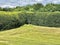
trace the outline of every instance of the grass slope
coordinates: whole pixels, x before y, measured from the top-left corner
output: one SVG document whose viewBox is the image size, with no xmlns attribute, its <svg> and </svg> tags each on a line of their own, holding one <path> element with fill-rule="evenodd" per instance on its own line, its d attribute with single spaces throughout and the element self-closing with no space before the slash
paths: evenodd
<svg viewBox="0 0 60 45">
<path fill-rule="evenodd" d="M 19 28 L 9 30 L 1 32 L 0 33 L 0 45 L 60 45 L 60 28 L 55 28 L 51 27 L 53 28 L 47 27 L 38 26 L 30 25 L 31 24 L 27 25 L 25 23 L 25 25 Z"/>
</svg>

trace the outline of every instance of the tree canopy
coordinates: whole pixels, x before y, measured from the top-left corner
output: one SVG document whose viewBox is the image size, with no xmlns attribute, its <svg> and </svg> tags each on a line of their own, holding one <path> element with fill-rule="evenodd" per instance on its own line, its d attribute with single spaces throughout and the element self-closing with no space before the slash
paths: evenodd
<svg viewBox="0 0 60 45">
<path fill-rule="evenodd" d="M 49 3 L 51 4 L 47 4 L 44 6 L 43 4 L 39 3 L 36 4 L 23 6 L 17 6 L 14 8 L 1 8 L 0 6 L 0 11 L 34 11 L 47 12 L 51 12 L 60 11 L 60 4 L 55 4 Z"/>
</svg>

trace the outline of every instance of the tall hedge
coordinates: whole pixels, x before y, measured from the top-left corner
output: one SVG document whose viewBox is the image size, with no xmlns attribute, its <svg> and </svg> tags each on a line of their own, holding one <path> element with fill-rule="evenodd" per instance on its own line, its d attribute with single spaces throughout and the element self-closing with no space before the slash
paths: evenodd
<svg viewBox="0 0 60 45">
<path fill-rule="evenodd" d="M 5 12 L 4 13 L 0 13 L 0 30 L 9 29 L 15 28 L 25 24 L 30 24 L 42 26 L 57 27 L 60 27 L 60 12 L 37 12 L 33 13 L 35 12 L 27 13 L 16 13 L 10 12 L 12 13 Z"/>
<path fill-rule="evenodd" d="M 24 15 L 17 13 L 10 13 L 6 12 L 4 13 L 0 13 L 0 30 L 10 29 L 18 27 L 24 24 L 25 24 L 25 18 L 23 17 Z M 21 17 L 21 15 L 22 15 L 22 16 Z"/>
<path fill-rule="evenodd" d="M 27 19 L 27 23 L 30 24 L 28 23 L 36 25 L 43 26 L 56 27 L 60 27 L 60 12 L 42 12 L 38 13 L 28 13 L 27 16 L 28 14 Z"/>
</svg>

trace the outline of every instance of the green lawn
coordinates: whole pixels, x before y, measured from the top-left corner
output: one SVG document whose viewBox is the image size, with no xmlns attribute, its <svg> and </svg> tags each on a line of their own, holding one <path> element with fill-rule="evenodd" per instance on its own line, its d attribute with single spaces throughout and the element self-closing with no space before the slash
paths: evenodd
<svg viewBox="0 0 60 45">
<path fill-rule="evenodd" d="M 60 28 L 49 27 L 37 26 L 28 24 L 28 26 L 26 23 L 25 25 L 20 27 L 21 28 L 10 29 L 12 30 L 1 31 L 0 34 L 0 45 L 60 45 Z"/>
</svg>

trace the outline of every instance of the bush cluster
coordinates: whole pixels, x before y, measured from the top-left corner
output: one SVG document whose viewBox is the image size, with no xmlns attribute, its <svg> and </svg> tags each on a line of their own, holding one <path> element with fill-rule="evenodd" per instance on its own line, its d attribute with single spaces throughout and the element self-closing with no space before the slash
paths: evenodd
<svg viewBox="0 0 60 45">
<path fill-rule="evenodd" d="M 8 13 L 4 12 L 6 13 L 1 14 L 3 13 L 0 13 L 0 30 L 10 29 L 18 27 L 25 24 L 30 24 L 42 26 L 57 27 L 60 27 L 60 12 L 39 12 L 33 13 L 35 12 L 29 13 Z"/>
<path fill-rule="evenodd" d="M 26 23 L 25 22 L 24 16 L 21 12 L 20 16 L 18 13 L 10 13 L 6 12 L 4 13 L 0 13 L 0 30 L 10 29 L 18 27 Z"/>
<path fill-rule="evenodd" d="M 60 13 L 58 12 L 42 12 L 38 13 L 28 13 L 27 16 L 28 14 L 27 18 L 27 22 L 28 24 L 32 24 L 36 25 L 43 26 L 56 27 L 60 27 Z"/>
</svg>

